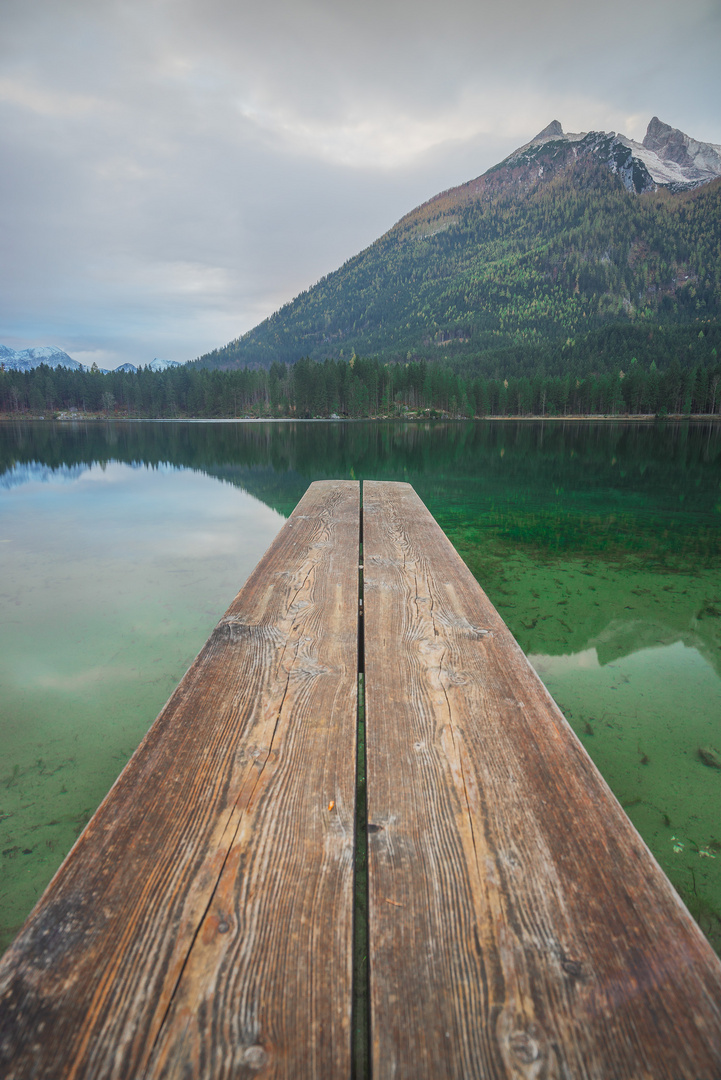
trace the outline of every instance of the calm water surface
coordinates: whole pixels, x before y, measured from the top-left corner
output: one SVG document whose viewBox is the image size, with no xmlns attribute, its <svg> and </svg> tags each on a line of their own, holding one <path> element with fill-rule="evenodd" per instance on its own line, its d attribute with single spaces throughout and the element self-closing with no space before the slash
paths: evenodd
<svg viewBox="0 0 721 1080">
<path fill-rule="evenodd" d="M 330 477 L 401 479 L 413 484 L 489 594 L 642 835 L 717 949 L 721 949 L 721 428 L 707 425 L 510 422 L 442 424 L 338 423 L 6 424 L 0 428 L 0 947 L 6 946 L 234 595 L 312 480 Z"/>
</svg>

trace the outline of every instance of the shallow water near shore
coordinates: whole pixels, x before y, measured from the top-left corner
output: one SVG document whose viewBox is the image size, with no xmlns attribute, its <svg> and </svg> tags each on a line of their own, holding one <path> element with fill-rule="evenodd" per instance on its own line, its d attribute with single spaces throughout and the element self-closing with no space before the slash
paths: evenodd
<svg viewBox="0 0 721 1080">
<path fill-rule="evenodd" d="M 312 479 L 331 477 L 408 480 L 431 509 L 512 630 L 594 761 L 717 950 L 721 949 L 721 531 L 721 427 L 708 424 L 508 423 L 51 424 L 0 424 L 0 849 L 2 856 L 0 948 L 7 945 L 221 615 Z"/>
</svg>

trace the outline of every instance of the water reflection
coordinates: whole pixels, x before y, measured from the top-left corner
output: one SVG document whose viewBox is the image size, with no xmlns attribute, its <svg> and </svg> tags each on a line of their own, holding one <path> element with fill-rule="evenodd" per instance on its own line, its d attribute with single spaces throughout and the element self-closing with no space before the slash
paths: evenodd
<svg viewBox="0 0 721 1080">
<path fill-rule="evenodd" d="M 573 655 L 528 657 L 551 692 L 563 706 L 567 719 L 604 775 L 612 779 L 612 789 L 668 875 L 683 892 L 687 903 L 711 939 L 719 947 L 717 905 L 721 845 L 720 802 L 721 775 L 713 762 L 720 745 L 721 679 L 698 649 L 678 641 L 661 646 L 641 648 L 602 662 L 595 645 Z"/>
<path fill-rule="evenodd" d="M 530 423 L 506 423 L 0 424 L 0 721 L 4 748 L 0 840 L 5 855 L 1 901 L 11 927 L 18 924 L 248 573 L 312 480 L 328 477 L 407 479 L 430 508 L 534 662 L 602 772 L 716 946 L 721 946 L 721 855 L 712 826 L 721 799 L 721 772 L 698 757 L 698 746 L 721 749 L 721 426 L 712 424 Z"/>
<path fill-rule="evenodd" d="M 550 681 L 558 680 L 569 673 L 573 674 L 583 670 L 597 669 L 601 666 L 596 647 L 590 647 L 578 653 L 562 654 L 555 656 L 550 656 L 539 654 L 529 654 L 528 658 L 536 671 L 547 686 Z"/>
<path fill-rule="evenodd" d="M 0 488 L 10 489 L 18 487 L 28 483 L 53 483 L 72 482 L 88 471 L 88 466 L 78 465 L 74 466 L 60 465 L 54 468 L 49 467 L 39 462 L 32 462 L 25 465 L 16 465 L 9 468 L 0 475 Z"/>
<path fill-rule="evenodd" d="M 93 810 L 97 806 L 241 584 L 281 526 L 283 517 L 259 500 L 196 470 L 111 463 L 104 465 L 34 468 L 21 484 L 7 486 L 0 499 L 0 739 L 3 749 L 0 771 L 0 851 L 4 852 L 0 904 L 5 944 L 18 927 Z"/>
</svg>

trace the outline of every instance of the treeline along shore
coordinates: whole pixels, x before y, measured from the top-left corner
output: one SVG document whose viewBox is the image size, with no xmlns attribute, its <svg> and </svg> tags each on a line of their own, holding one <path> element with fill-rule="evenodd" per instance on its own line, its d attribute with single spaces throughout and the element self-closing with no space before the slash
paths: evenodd
<svg viewBox="0 0 721 1080">
<path fill-rule="evenodd" d="M 714 354 L 710 362 L 682 363 L 676 358 L 663 367 L 631 358 L 624 366 L 599 372 L 548 374 L 542 372 L 507 377 L 475 374 L 442 361 L 415 360 L 405 363 L 384 363 L 376 359 L 327 360 L 318 362 L 305 358 L 292 365 L 273 363 L 270 368 L 208 369 L 192 364 L 157 372 L 142 367 L 138 372 L 80 371 L 43 366 L 26 373 L 0 369 L 0 412 L 5 415 L 48 416 L 74 412 L 143 418 L 340 417 L 357 418 L 417 415 L 457 417 L 700 415 L 721 415 L 721 364 Z"/>
</svg>

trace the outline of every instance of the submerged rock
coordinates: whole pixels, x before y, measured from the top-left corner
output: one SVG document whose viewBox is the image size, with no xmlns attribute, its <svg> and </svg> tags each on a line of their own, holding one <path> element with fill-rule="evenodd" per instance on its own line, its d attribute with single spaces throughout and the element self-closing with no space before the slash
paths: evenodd
<svg viewBox="0 0 721 1080">
<path fill-rule="evenodd" d="M 697 753 L 698 756 L 702 763 L 709 767 L 721 770 L 721 755 L 717 751 L 710 747 L 699 747 Z"/>
</svg>

